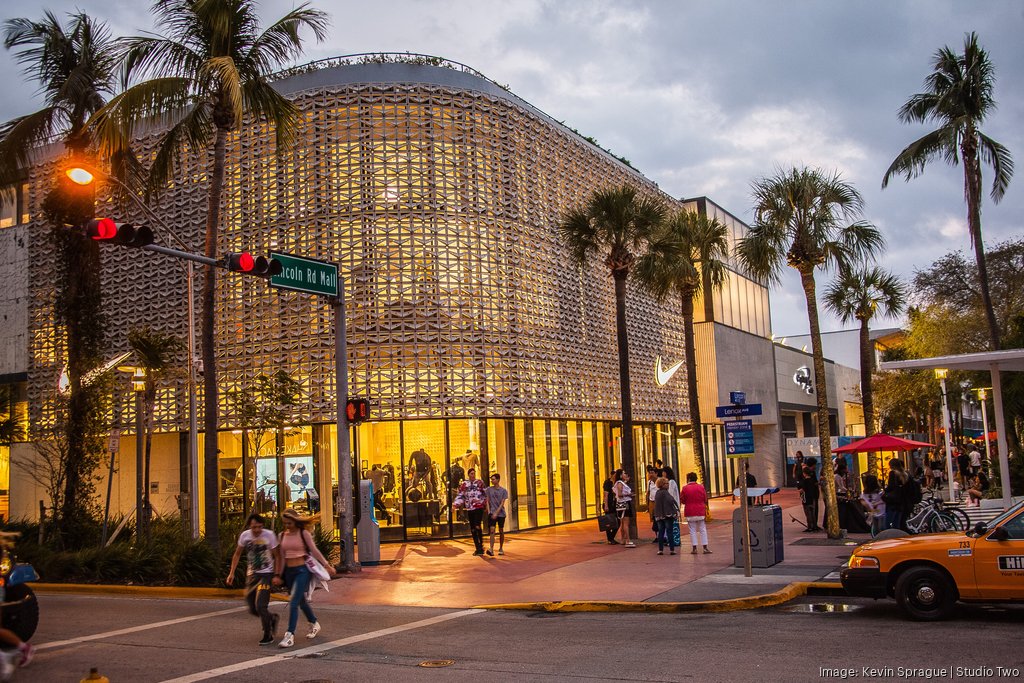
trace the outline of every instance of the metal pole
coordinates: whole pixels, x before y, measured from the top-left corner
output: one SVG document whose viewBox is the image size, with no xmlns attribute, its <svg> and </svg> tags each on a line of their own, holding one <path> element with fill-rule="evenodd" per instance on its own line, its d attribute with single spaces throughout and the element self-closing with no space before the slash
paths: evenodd
<svg viewBox="0 0 1024 683">
<path fill-rule="evenodd" d="M 191 535 L 194 540 L 199 538 L 199 481 L 197 407 L 196 395 L 195 338 L 194 274 L 193 263 L 189 260 L 186 264 L 187 276 L 188 313 L 188 365 L 189 437 L 188 448 L 189 478 L 188 486 L 189 502 L 189 511 Z"/>
<path fill-rule="evenodd" d="M 1000 371 L 998 365 L 993 363 L 990 367 L 993 390 L 995 425 L 997 433 L 998 454 L 1000 467 L 1000 483 L 1004 510 L 1008 509 L 1011 503 L 1011 497 L 1008 454 L 1008 445 L 1006 437 L 1006 425 L 1002 395 Z"/>
<path fill-rule="evenodd" d="M 332 306 L 335 318 L 336 412 L 336 437 L 338 480 L 339 484 L 336 502 L 339 536 L 342 547 L 340 568 L 347 572 L 358 572 L 361 568 L 355 561 L 353 535 L 353 519 L 351 507 L 352 493 L 352 462 L 348 420 L 346 410 L 348 392 L 346 327 L 344 297 L 344 291 L 339 281 L 338 295 L 333 301 Z"/>
<path fill-rule="evenodd" d="M 143 517 L 143 490 L 145 485 L 143 469 L 144 465 L 143 426 L 142 392 L 135 391 L 136 425 L 136 536 L 137 542 L 141 543 L 143 539 L 142 521 Z"/>
<path fill-rule="evenodd" d="M 945 446 L 949 496 L 950 502 L 957 502 L 953 496 L 953 485 L 954 481 L 953 477 L 952 452 L 950 438 L 950 423 L 947 402 L 947 397 L 946 382 L 944 377 L 941 377 L 940 382 L 942 396 L 943 420 L 944 436 Z"/>
<path fill-rule="evenodd" d="M 986 400 L 982 398 L 981 404 L 983 423 L 985 454 L 986 459 L 989 463 L 989 467 L 991 467 L 991 461 L 990 444 L 988 436 L 988 427 L 986 405 Z"/>
<path fill-rule="evenodd" d="M 110 463 L 108 475 L 108 481 L 106 497 L 105 510 L 101 538 L 101 547 L 105 547 L 107 538 L 109 515 L 112 491 L 112 482 L 115 466 L 115 459 L 116 451 L 110 448 Z"/>
<path fill-rule="evenodd" d="M 746 577 L 752 577 L 752 556 L 750 542 L 749 508 L 747 496 L 747 459 L 743 457 L 740 461 L 741 496 L 740 501 L 742 508 L 742 518 L 744 538 L 744 568 Z"/>
</svg>

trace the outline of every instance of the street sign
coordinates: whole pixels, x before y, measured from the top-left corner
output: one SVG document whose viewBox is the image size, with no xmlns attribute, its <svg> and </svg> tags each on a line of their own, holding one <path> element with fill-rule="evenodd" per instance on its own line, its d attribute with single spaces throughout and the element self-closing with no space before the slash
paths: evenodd
<svg viewBox="0 0 1024 683">
<path fill-rule="evenodd" d="M 108 445 L 108 452 L 115 453 L 119 451 L 120 437 L 121 433 L 119 429 L 112 429 L 109 436 Z"/>
<path fill-rule="evenodd" d="M 725 423 L 726 449 L 726 457 L 747 457 L 754 454 L 754 439 L 753 428 L 751 420 L 736 420 L 731 422 Z"/>
<path fill-rule="evenodd" d="M 745 392 L 737 391 L 730 391 L 730 402 L 734 405 L 744 405 L 746 401 L 745 398 Z"/>
<path fill-rule="evenodd" d="M 338 297 L 338 265 L 328 262 L 271 251 L 271 258 L 276 259 L 283 265 L 281 273 L 270 278 L 270 284 L 274 287 L 319 295 L 334 297 Z"/>
<path fill-rule="evenodd" d="M 756 404 L 738 405 L 716 406 L 716 417 L 721 418 L 731 417 L 750 416 L 762 415 L 762 404 Z"/>
</svg>

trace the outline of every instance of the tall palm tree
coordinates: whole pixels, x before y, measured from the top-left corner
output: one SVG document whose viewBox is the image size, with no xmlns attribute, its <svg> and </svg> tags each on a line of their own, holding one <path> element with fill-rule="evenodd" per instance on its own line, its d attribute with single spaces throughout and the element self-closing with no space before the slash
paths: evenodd
<svg viewBox="0 0 1024 683">
<path fill-rule="evenodd" d="M 921 174 L 930 161 L 938 158 L 954 166 L 962 162 L 968 227 L 975 254 L 981 293 L 992 349 L 1000 349 L 1000 333 L 991 298 L 981 224 L 982 160 L 991 166 L 994 174 L 991 192 L 992 199 L 997 203 L 1001 200 L 1012 177 L 1014 168 L 1012 156 L 1004 146 L 983 134 L 979 127 L 996 106 L 993 96 L 995 73 L 986 51 L 978 45 L 977 34 L 966 34 L 963 54 L 957 54 L 947 46 L 939 50 L 933 58 L 933 71 L 925 80 L 926 92 L 914 94 L 899 110 L 899 119 L 904 122 L 936 122 L 939 127 L 910 144 L 894 160 L 883 177 L 883 189 L 894 175 L 901 174 L 908 180 Z"/>
<path fill-rule="evenodd" d="M 665 220 L 666 210 L 662 202 L 654 198 L 639 197 L 635 189 L 626 185 L 593 191 L 585 205 L 565 212 L 558 226 L 559 237 L 568 247 L 575 263 L 582 268 L 595 258 L 600 257 L 614 280 L 616 313 L 616 336 L 619 362 L 622 427 L 621 466 L 635 478 L 628 340 L 626 320 L 626 294 L 628 277 L 640 254 L 644 252 L 655 231 Z"/>
<path fill-rule="evenodd" d="M 830 538 L 839 538 L 839 532 L 835 485 L 831 473 L 831 454 L 827 390 L 816 296 L 815 270 L 862 261 L 878 252 L 883 244 L 883 238 L 875 227 L 863 221 L 846 222 L 860 215 L 863 204 L 862 196 L 837 173 L 829 175 L 820 169 L 794 168 L 757 181 L 753 184 L 754 224 L 736 248 L 739 260 L 754 278 L 766 283 L 778 283 L 784 264 L 798 270 L 804 290 L 811 337 L 814 372 L 814 389 L 817 401 L 817 426 L 828 510 L 826 530 Z"/>
<path fill-rule="evenodd" d="M 697 382 L 696 355 L 694 332 L 694 300 L 705 284 L 713 290 L 720 289 L 726 280 L 725 261 L 728 256 L 728 228 L 718 220 L 697 212 L 684 210 L 676 213 L 652 239 L 648 253 L 641 257 L 636 268 L 636 278 L 661 302 L 672 293 L 679 296 L 684 324 L 685 362 L 687 370 L 687 387 L 696 465 L 702 484 L 709 490 Z"/>
<path fill-rule="evenodd" d="M 103 141 L 125 135 L 130 139 L 138 124 L 158 122 L 167 126 L 150 169 L 150 188 L 156 190 L 171 178 L 182 151 L 212 147 L 206 221 L 204 255 L 216 259 L 228 137 L 247 115 L 268 120 L 274 127 L 279 150 L 283 148 L 298 125 L 299 115 L 296 106 L 269 85 L 272 72 L 303 53 L 302 28 L 311 29 L 319 42 L 326 38 L 327 14 L 302 4 L 262 31 L 254 0 L 155 0 L 152 9 L 163 35 L 128 38 L 124 48 L 126 78 L 131 82 L 144 78 L 116 97 L 94 117 L 98 138 Z M 209 544 L 219 546 L 219 526 L 217 438 L 219 404 L 214 340 L 216 268 L 205 265 L 202 298 L 201 353 L 204 371 L 204 439 L 205 531 Z"/>
<path fill-rule="evenodd" d="M 872 378 L 875 357 L 869 335 L 869 324 L 876 316 L 891 317 L 898 315 L 905 309 L 907 298 L 907 288 L 899 278 L 877 266 L 869 268 L 852 269 L 844 268 L 840 270 L 837 278 L 826 289 L 824 300 L 826 308 L 838 316 L 843 323 L 849 323 L 856 319 L 860 325 L 859 334 L 861 387 L 866 437 L 876 433 L 876 421 L 872 385 Z M 868 455 L 868 469 L 873 474 L 879 474 L 878 454 L 873 452 Z"/>
<path fill-rule="evenodd" d="M 90 153 L 90 138 L 86 125 L 89 116 L 102 107 L 107 96 L 114 92 L 116 59 L 113 41 L 105 25 L 82 13 L 71 14 L 64 25 L 48 11 L 40 22 L 21 17 L 5 21 L 2 28 L 4 47 L 16 50 L 16 59 L 23 67 L 25 76 L 40 83 L 44 106 L 35 112 L 14 119 L 0 126 L 0 191 L 9 191 L 25 179 L 28 170 L 51 142 L 62 142 L 68 156 L 80 159 Z M 46 195 L 42 208 L 53 229 L 51 235 L 56 249 L 59 272 L 55 308 L 56 319 L 65 327 L 70 388 L 67 419 L 63 421 L 67 447 L 63 492 L 55 516 L 62 541 L 72 542 L 83 537 L 78 528 L 88 520 L 92 489 L 92 474 L 103 452 L 101 421 L 103 393 L 101 385 L 83 386 L 82 376 L 100 363 L 104 351 L 98 244 L 78 231 L 66 229 L 65 225 L 83 225 L 94 213 L 93 191 L 80 188 L 61 174 Z M 115 139 L 110 149 L 122 149 Z"/>
<path fill-rule="evenodd" d="M 142 426 L 144 434 L 138 434 L 137 438 L 145 438 L 141 500 L 142 504 L 137 513 L 139 538 L 150 539 L 150 524 L 152 517 L 152 507 L 149 494 L 151 476 L 150 472 L 154 414 L 155 410 L 157 385 L 174 369 L 173 363 L 185 344 L 178 338 L 145 327 L 131 330 L 128 335 L 129 344 L 135 353 L 139 366 L 145 370 L 145 380 L 142 398 L 143 412 Z"/>
</svg>

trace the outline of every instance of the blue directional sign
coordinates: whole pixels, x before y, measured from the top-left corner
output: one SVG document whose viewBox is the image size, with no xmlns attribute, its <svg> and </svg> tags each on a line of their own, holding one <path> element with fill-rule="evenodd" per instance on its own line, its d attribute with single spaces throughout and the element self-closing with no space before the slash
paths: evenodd
<svg viewBox="0 0 1024 683">
<path fill-rule="evenodd" d="M 762 404 L 758 403 L 756 404 L 716 406 L 716 417 L 720 418 L 762 415 Z"/>
<path fill-rule="evenodd" d="M 736 420 L 731 422 L 725 423 L 726 449 L 726 457 L 742 457 L 754 454 L 754 437 L 753 428 L 751 420 Z"/>
</svg>

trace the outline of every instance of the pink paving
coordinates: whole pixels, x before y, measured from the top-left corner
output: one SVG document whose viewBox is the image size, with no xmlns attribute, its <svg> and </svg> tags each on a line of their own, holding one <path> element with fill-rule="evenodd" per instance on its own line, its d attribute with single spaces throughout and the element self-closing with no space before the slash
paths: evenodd
<svg viewBox="0 0 1024 683">
<path fill-rule="evenodd" d="M 578 600 L 643 601 L 732 565 L 730 520 L 736 505 L 729 497 L 712 501 L 713 520 L 709 525 L 709 544 L 714 554 L 691 555 L 687 527 L 682 528 L 683 552 L 676 556 L 658 556 L 645 512 L 638 518 L 641 540 L 635 550 L 607 543 L 595 520 L 506 535 L 505 556 L 474 557 L 471 539 L 381 545 L 381 560 L 394 563 L 365 568 L 358 574 L 345 576 L 331 583 L 330 593 L 317 592 L 317 603 L 454 607 L 465 607 L 495 603 Z M 836 547 L 790 546 L 794 541 L 809 536 L 789 516 L 803 517 L 796 492 L 790 489 L 774 496 L 774 502 L 783 507 L 787 565 L 836 563 Z"/>
</svg>

